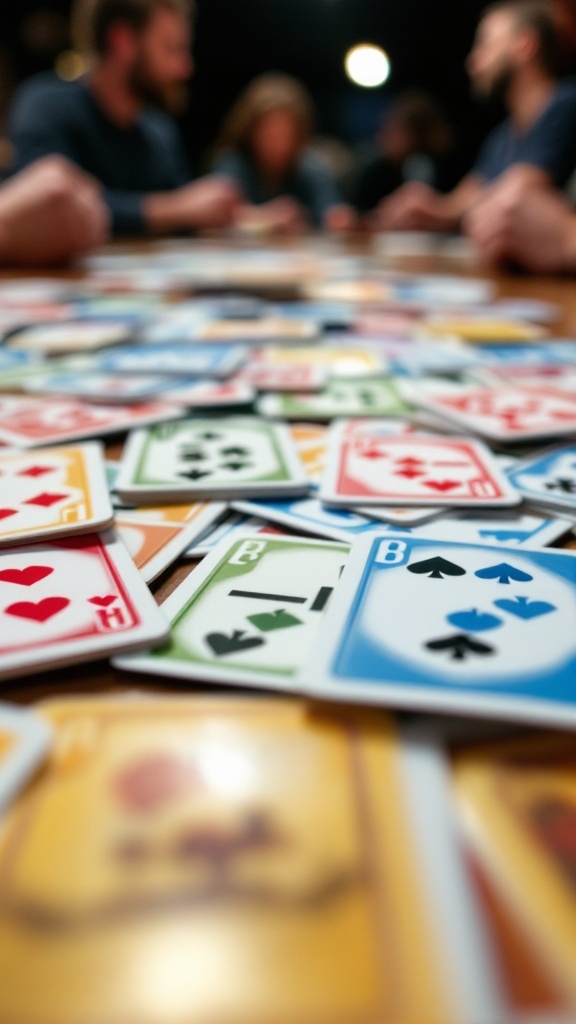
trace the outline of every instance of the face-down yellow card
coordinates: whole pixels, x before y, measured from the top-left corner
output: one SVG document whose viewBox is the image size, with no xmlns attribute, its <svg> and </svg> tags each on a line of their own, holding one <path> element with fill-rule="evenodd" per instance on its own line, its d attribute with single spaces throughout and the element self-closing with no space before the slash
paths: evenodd
<svg viewBox="0 0 576 1024">
<path fill-rule="evenodd" d="M 347 1024 L 442 1024 L 478 1018 L 452 1014 L 441 961 L 441 941 L 409 823 L 398 738 L 391 720 L 381 714 L 312 710 L 298 701 L 137 698 L 133 700 L 72 700 L 44 705 L 43 713 L 56 729 L 56 741 L 47 768 L 13 808 L 0 833 L 0 1021 L 12 1024 Z"/>
</svg>

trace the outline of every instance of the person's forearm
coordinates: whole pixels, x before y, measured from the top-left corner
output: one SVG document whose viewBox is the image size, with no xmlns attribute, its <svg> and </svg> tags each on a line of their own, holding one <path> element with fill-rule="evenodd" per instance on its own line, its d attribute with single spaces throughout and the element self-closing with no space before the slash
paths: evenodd
<svg viewBox="0 0 576 1024">
<path fill-rule="evenodd" d="M 462 180 L 451 193 L 437 195 L 435 214 L 440 224 L 447 229 L 458 229 L 463 218 L 481 197 L 484 191 L 484 185 L 480 178 L 470 175 Z"/>
<path fill-rule="evenodd" d="M 181 207 L 179 190 L 160 193 L 152 193 L 145 196 L 143 202 L 143 216 L 147 231 L 153 234 L 169 234 L 181 230 L 185 225 L 185 220 Z"/>
</svg>

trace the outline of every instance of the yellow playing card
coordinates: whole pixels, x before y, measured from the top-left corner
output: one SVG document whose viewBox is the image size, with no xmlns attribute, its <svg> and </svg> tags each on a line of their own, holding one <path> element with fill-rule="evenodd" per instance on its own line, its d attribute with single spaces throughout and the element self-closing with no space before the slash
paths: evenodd
<svg viewBox="0 0 576 1024">
<path fill-rule="evenodd" d="M 463 340 L 479 344 L 483 342 L 494 344 L 500 342 L 504 344 L 516 343 L 522 343 L 543 338 L 546 332 L 541 328 L 527 322 L 508 320 L 497 320 L 489 317 L 485 319 L 476 318 L 464 319 L 436 319 L 427 321 L 425 325 L 425 332 L 434 335 L 454 335 Z"/>
<path fill-rule="evenodd" d="M 576 739 L 570 734 L 541 734 L 536 736 L 486 745 L 463 753 L 456 759 L 455 772 L 456 789 L 468 835 L 489 874 L 524 928 L 555 979 L 576 1008 Z"/>
<path fill-rule="evenodd" d="M 433 916 L 425 898 L 405 806 L 398 741 L 392 721 L 381 714 L 308 710 L 302 702 L 192 699 L 69 701 L 44 705 L 44 714 L 58 733 L 51 760 L 37 781 L 15 805 L 0 835 L 0 1020 L 5 1024 L 330 1024 L 444 1024 L 455 1019 L 447 1005 Z"/>
</svg>

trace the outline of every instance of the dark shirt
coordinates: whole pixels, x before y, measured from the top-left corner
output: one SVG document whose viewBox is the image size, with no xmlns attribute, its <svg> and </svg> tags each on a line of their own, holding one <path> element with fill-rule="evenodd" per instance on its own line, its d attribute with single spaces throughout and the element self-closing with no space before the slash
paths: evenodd
<svg viewBox="0 0 576 1024">
<path fill-rule="evenodd" d="M 102 183 L 106 200 L 112 213 L 113 230 L 116 235 L 138 235 L 145 231 L 143 204 L 145 194 L 172 190 L 186 184 L 191 178 L 177 126 L 171 117 L 152 108 L 145 109 L 132 127 L 120 127 L 111 121 L 98 105 L 84 79 L 66 83 L 49 73 L 36 76 L 23 84 L 18 91 L 9 115 L 8 135 L 15 152 L 15 162 L 12 170 L 16 171 L 44 156 L 52 154 L 63 155 L 88 172 Z"/>
<path fill-rule="evenodd" d="M 321 228 L 325 214 L 330 208 L 340 204 L 342 200 L 338 189 L 329 171 L 322 162 L 312 154 L 304 154 L 279 188 L 272 190 L 268 189 L 259 174 L 257 167 L 243 153 L 229 152 L 222 155 L 215 163 L 214 170 L 234 180 L 248 201 L 256 206 L 283 196 L 290 196 L 299 202 L 306 210 L 313 225 Z"/>
<path fill-rule="evenodd" d="M 570 80 L 558 85 L 550 101 L 540 116 L 524 134 L 518 134 L 510 119 L 506 120 L 489 135 L 482 148 L 473 172 L 489 182 L 493 181 L 514 164 L 520 163 L 532 165 L 546 172 L 555 186 L 562 189 L 576 168 L 576 84 Z"/>
</svg>

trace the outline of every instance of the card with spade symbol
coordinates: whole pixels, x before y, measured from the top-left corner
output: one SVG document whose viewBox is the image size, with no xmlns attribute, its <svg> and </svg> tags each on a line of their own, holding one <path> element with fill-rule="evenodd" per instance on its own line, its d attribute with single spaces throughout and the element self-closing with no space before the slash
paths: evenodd
<svg viewBox="0 0 576 1024">
<path fill-rule="evenodd" d="M 325 389 L 316 393 L 296 392 L 272 393 L 264 394 L 257 403 L 261 415 L 272 418 L 279 417 L 289 420 L 297 420 L 328 421 L 341 416 L 358 417 L 395 417 L 404 415 L 408 409 L 393 380 L 389 377 L 373 375 L 369 377 L 339 377 L 329 381 Z"/>
<path fill-rule="evenodd" d="M 0 453 L 0 547 L 19 543 L 94 531 L 111 525 L 113 514 L 106 480 L 102 449 L 97 442 L 83 444 L 36 449 L 33 453 L 11 450 Z"/>
<path fill-rule="evenodd" d="M 576 443 L 540 453 L 517 464 L 508 470 L 508 476 L 513 485 L 518 489 L 523 499 L 528 503 L 562 509 L 576 514 Z"/>
<path fill-rule="evenodd" d="M 115 667 L 159 675 L 252 687 L 265 687 L 294 691 L 296 677 L 307 655 L 313 648 L 320 623 L 339 580 L 350 549 L 349 545 L 297 538 L 246 534 L 240 538 L 224 539 L 171 595 L 161 608 L 172 624 L 169 644 L 147 654 L 114 659 Z"/>
<path fill-rule="evenodd" d="M 318 635 L 313 657 L 308 658 L 300 683 L 314 696 L 382 704 L 386 706 L 563 725 L 576 723 L 576 553 L 566 551 L 516 549 L 414 539 L 365 539 L 356 540 L 348 565 Z"/>
<path fill-rule="evenodd" d="M 103 533 L 6 549 L 0 553 L 0 678 L 5 679 L 106 656 L 113 653 L 157 644 L 165 639 L 168 629 L 166 618 L 159 609 L 124 546 L 112 534 Z"/>
<path fill-rule="evenodd" d="M 325 472 L 320 485 L 319 498 L 326 505 L 363 509 L 371 505 L 430 506 L 437 507 L 440 499 L 442 506 L 465 507 L 500 507 L 518 505 L 520 498 L 488 448 L 480 442 L 462 437 L 433 437 L 429 435 L 387 435 L 367 429 L 362 432 L 349 431 L 344 421 L 333 425 L 329 437 Z"/>
<path fill-rule="evenodd" d="M 161 425 L 158 430 L 138 431 L 130 436 L 115 489 L 123 500 L 144 503 L 165 500 L 208 500 L 215 498 L 261 497 L 279 495 L 303 495 L 309 491 L 309 480 L 285 425 L 264 422 L 254 417 L 231 417 L 215 419 L 199 418 L 182 420 L 177 423 Z"/>
</svg>

